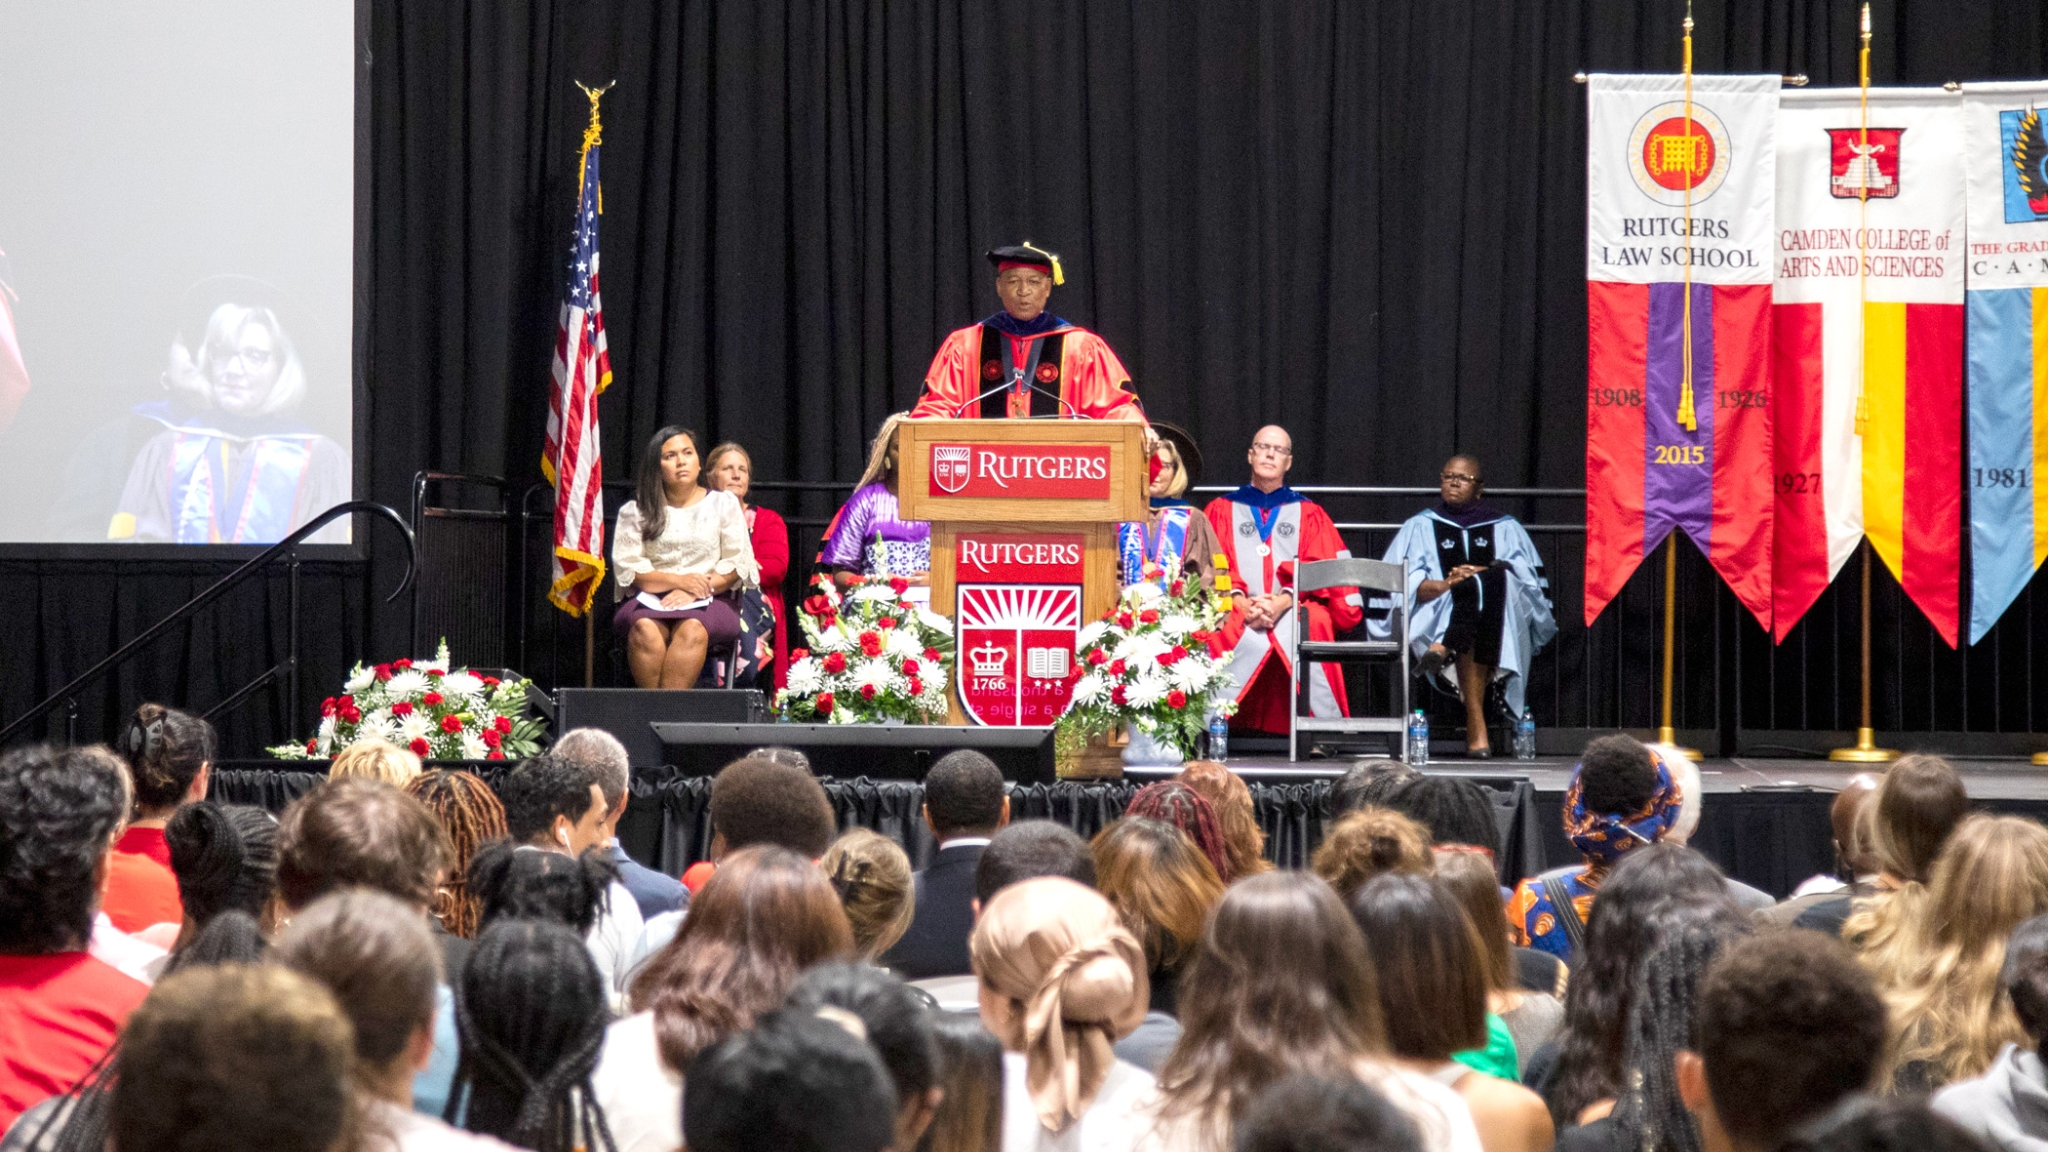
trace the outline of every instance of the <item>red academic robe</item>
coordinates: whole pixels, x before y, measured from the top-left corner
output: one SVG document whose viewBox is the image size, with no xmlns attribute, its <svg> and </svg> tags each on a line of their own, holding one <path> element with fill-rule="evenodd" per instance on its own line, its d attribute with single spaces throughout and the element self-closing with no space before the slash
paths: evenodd
<svg viewBox="0 0 2048 1152">
<path fill-rule="evenodd" d="M 785 520 L 771 509 L 757 506 L 752 510 L 753 518 L 750 541 L 758 565 L 761 591 L 775 618 L 775 634 L 773 655 L 774 683 L 778 689 L 786 686 L 788 642 L 788 621 L 782 586 L 787 575 L 790 559 L 788 530 Z"/>
<path fill-rule="evenodd" d="M 1292 589 L 1295 563 L 1351 556 L 1328 514 L 1320 506 L 1285 487 L 1266 495 L 1248 486 L 1211 502 L 1204 511 L 1229 561 L 1233 583 L 1241 597 Z M 1291 611 L 1269 632 L 1247 628 L 1241 598 L 1221 628 L 1221 644 L 1232 653 L 1228 666 L 1240 687 L 1233 727 L 1277 734 L 1287 734 L 1293 698 L 1292 669 L 1287 653 L 1296 624 Z M 1334 640 L 1338 631 L 1357 627 L 1363 620 L 1363 602 L 1356 588 L 1331 588 L 1305 596 L 1310 640 Z M 1340 666 L 1323 664 L 1309 678 L 1310 713 L 1321 718 L 1348 715 L 1348 706 Z"/>
<path fill-rule="evenodd" d="M 928 370 L 923 393 L 911 413 L 911 418 L 1023 418 L 1035 415 L 1097 419 L 1144 419 L 1135 394 L 1130 389 L 1130 374 L 1104 340 L 1087 330 L 1066 323 L 1034 336 L 1013 337 L 988 324 L 976 324 L 952 332 L 941 345 Z M 1022 384 L 975 399 L 1017 371 L 1046 393 Z M 1045 392 L 1056 392 L 1063 404 Z"/>
</svg>

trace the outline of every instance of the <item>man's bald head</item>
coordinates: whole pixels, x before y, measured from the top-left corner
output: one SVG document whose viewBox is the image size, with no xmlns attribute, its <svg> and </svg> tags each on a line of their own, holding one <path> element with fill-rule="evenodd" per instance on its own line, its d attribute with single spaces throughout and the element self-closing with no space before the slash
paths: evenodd
<svg viewBox="0 0 2048 1152">
<path fill-rule="evenodd" d="M 1830 821 L 1840 866 L 1850 874 L 1844 878 L 1853 881 L 1858 875 L 1867 875 L 1880 870 L 1864 830 L 1863 813 L 1875 795 L 1879 779 L 1870 773 L 1859 773 L 1849 778 L 1830 806 Z"/>
<path fill-rule="evenodd" d="M 1260 428 L 1254 436 L 1248 456 L 1253 486 L 1263 491 L 1273 491 L 1282 485 L 1286 474 L 1292 463 L 1292 440 L 1285 429 L 1277 425 L 1268 425 Z"/>
</svg>

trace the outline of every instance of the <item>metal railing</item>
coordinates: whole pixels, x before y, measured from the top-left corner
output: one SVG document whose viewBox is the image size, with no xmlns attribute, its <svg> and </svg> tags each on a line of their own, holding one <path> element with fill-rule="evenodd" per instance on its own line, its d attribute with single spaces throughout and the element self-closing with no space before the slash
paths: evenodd
<svg viewBox="0 0 2048 1152">
<path fill-rule="evenodd" d="M 201 714 L 208 720 L 233 709 L 259 690 L 283 678 L 287 686 L 289 716 L 299 716 L 299 578 L 301 563 L 296 547 L 331 522 L 343 516 L 363 513 L 390 521 L 399 531 L 406 545 L 407 565 L 402 581 L 384 601 L 389 604 L 405 592 L 413 580 L 416 558 L 413 534 L 399 513 L 378 502 L 355 500 L 332 506 L 280 541 L 255 556 L 120 647 L 0 729 L 0 745 L 4 745 L 30 725 L 61 706 L 65 708 L 65 742 L 76 743 L 77 698 L 81 690 L 100 679 L 184 621 L 281 558 L 287 562 L 289 587 L 286 657 Z"/>
</svg>

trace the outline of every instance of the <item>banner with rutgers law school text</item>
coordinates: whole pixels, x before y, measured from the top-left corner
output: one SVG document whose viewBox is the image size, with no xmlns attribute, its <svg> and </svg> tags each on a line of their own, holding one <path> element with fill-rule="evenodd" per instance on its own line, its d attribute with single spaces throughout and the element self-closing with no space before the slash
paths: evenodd
<svg viewBox="0 0 2048 1152">
<path fill-rule="evenodd" d="M 1958 640 L 1960 554 L 1964 267 L 1964 151 L 1960 96 L 1937 89 L 1871 90 L 1866 141 L 1857 90 L 1785 91 L 1779 117 L 1773 397 L 1777 492 L 1774 615 L 1780 641 L 1826 588 L 1863 536 L 1950 646 Z M 1859 397 L 1867 418 L 1858 426 Z"/>
<path fill-rule="evenodd" d="M 2048 460 L 2048 115 L 2048 82 L 1964 85 L 1963 96 L 1967 181 L 1967 350 L 1972 587 L 1969 639 L 1973 645 L 1987 634 L 2048 556 L 2048 498 L 2044 498 L 2039 473 Z"/>
<path fill-rule="evenodd" d="M 1645 558 L 1675 528 L 1684 530 L 1758 620 L 1769 627 L 1772 548 L 1771 416 L 1768 395 L 1777 76 L 1694 76 L 1690 119 L 1681 75 L 1595 75 L 1589 78 L 1588 296 L 1589 312 L 1586 621 L 1590 624 Z"/>
</svg>

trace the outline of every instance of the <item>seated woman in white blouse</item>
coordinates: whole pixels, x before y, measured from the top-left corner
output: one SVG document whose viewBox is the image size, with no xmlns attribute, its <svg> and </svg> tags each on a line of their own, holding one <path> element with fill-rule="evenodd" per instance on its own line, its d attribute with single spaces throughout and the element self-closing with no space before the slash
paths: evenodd
<svg viewBox="0 0 2048 1152">
<path fill-rule="evenodd" d="M 635 683 L 642 688 L 690 689 L 696 686 L 710 650 L 729 647 L 740 637 L 741 623 L 735 599 L 737 591 L 759 579 L 743 507 L 732 495 L 703 487 L 696 436 L 684 428 L 669 426 L 657 432 L 644 452 L 637 473 L 637 496 L 621 508 L 614 531 L 612 560 L 622 597 L 612 627 L 627 645 L 628 663 Z"/>
</svg>

